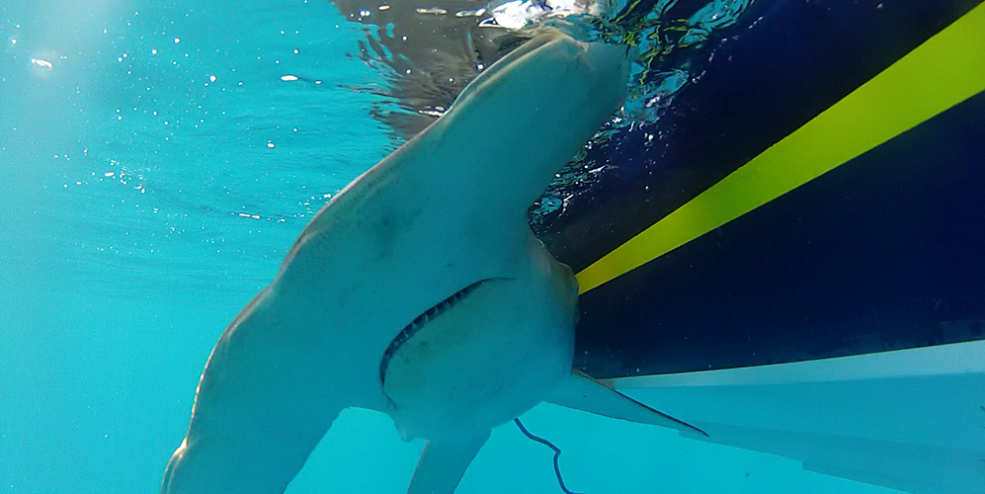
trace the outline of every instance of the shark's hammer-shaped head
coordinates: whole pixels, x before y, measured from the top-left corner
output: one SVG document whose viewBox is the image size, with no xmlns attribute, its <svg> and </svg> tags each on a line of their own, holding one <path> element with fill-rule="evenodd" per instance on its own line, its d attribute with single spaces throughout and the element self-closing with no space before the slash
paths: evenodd
<svg viewBox="0 0 985 494">
<path fill-rule="evenodd" d="M 544 400 L 613 417 L 687 429 L 679 423 L 571 370 L 577 309 L 577 283 L 571 269 L 557 262 L 529 230 L 525 213 L 554 177 L 621 105 L 625 95 L 631 50 L 623 46 L 581 42 L 554 28 L 543 28 L 527 43 L 484 71 L 437 122 L 351 183 L 312 219 L 288 254 L 275 280 L 240 313 L 219 339 L 203 372 L 186 438 L 172 456 L 161 485 L 166 494 L 282 494 L 339 413 L 350 406 L 388 412 L 406 436 L 430 439 L 408 492 L 412 494 L 450 494 L 493 427 L 505 423 Z"/>
<path fill-rule="evenodd" d="M 406 148 L 420 166 L 443 165 L 426 180 L 430 197 L 439 197 L 440 211 L 436 215 L 447 225 L 460 221 L 468 227 L 441 229 L 456 232 L 456 245 L 470 245 L 468 253 L 485 252 L 483 275 L 466 280 L 404 327 L 382 357 L 379 376 L 392 408 L 388 411 L 405 437 L 421 437 L 441 441 L 484 434 L 535 406 L 555 384 L 570 376 L 577 314 L 577 283 L 571 269 L 557 262 L 530 232 L 524 213 L 564 165 L 575 155 L 624 100 L 628 62 L 628 48 L 578 41 L 554 28 L 543 28 L 529 41 L 490 67 L 465 90 L 446 115 Z M 444 212 L 454 203 L 453 213 Z"/>
<path fill-rule="evenodd" d="M 595 42 L 590 43 L 579 41 L 553 27 L 543 27 L 536 30 L 530 40 L 521 45 L 480 74 L 458 97 L 452 108 L 468 104 L 474 98 L 482 98 L 483 105 L 503 104 L 541 125 L 548 126 L 560 125 L 569 130 L 585 127 L 584 132 L 593 133 L 623 101 L 628 80 L 629 61 L 632 47 Z M 572 119 L 559 122 L 554 117 L 562 113 L 572 115 Z M 571 107 L 571 111 L 559 112 L 562 107 Z M 504 96 L 507 101 L 498 101 Z"/>
<path fill-rule="evenodd" d="M 500 213 L 523 219 L 529 206 L 537 199 L 564 164 L 571 160 L 623 103 L 629 78 L 631 50 L 628 46 L 581 42 L 554 28 L 539 28 L 534 37 L 489 67 L 465 89 L 446 114 L 420 137 L 421 143 L 411 141 L 411 145 L 431 143 L 442 151 L 442 156 L 456 156 L 456 163 L 434 171 L 432 183 L 456 184 L 456 190 L 441 191 L 448 197 L 460 196 L 462 203 L 482 204 L 483 214 L 496 215 Z M 426 150 L 430 146 L 416 146 Z"/>
</svg>

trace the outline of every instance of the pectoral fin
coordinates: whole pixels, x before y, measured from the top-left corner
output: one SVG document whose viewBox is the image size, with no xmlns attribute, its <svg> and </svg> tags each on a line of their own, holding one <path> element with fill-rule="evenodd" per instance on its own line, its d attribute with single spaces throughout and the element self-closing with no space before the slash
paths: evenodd
<svg viewBox="0 0 985 494">
<path fill-rule="evenodd" d="M 407 494 L 452 494 L 456 488 L 468 467 L 489 436 L 488 432 L 474 437 L 451 441 L 429 441 L 422 454 L 417 466 Z"/>
<path fill-rule="evenodd" d="M 596 381 L 578 370 L 573 369 L 570 377 L 564 380 L 544 401 L 570 408 L 584 411 L 616 419 L 671 428 L 691 433 L 695 433 L 707 436 L 705 432 L 682 421 L 656 410 Z"/>
</svg>

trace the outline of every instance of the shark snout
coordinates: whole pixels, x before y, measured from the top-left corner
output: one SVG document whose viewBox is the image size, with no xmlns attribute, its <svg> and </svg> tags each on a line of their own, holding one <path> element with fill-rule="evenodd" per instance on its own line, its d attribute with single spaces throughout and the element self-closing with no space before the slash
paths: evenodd
<svg viewBox="0 0 985 494">
<path fill-rule="evenodd" d="M 624 79 L 628 79 L 629 67 L 630 62 L 634 57 L 635 52 L 634 47 L 627 45 L 621 45 L 599 42 L 594 42 L 590 43 L 579 43 L 585 46 L 582 56 L 597 73 L 608 75 L 613 75 L 618 74 Z"/>
</svg>

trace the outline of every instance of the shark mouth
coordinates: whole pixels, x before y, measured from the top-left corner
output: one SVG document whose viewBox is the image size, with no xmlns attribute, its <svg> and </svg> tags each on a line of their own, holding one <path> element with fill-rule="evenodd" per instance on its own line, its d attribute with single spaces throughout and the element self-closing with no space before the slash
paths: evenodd
<svg viewBox="0 0 985 494">
<path fill-rule="evenodd" d="M 390 361 L 395 352 L 405 343 L 409 340 L 429 322 L 443 313 L 459 302 L 481 285 L 496 278 L 490 278 L 477 281 L 458 291 L 415 318 L 410 324 L 406 325 L 396 337 L 391 342 L 384 353 L 380 365 L 379 371 L 381 383 L 385 383 L 385 376 Z"/>
</svg>

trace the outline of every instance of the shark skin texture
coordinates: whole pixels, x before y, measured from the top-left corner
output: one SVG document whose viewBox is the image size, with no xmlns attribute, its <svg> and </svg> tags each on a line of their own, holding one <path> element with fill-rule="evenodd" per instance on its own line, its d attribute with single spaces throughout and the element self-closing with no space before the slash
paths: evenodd
<svg viewBox="0 0 985 494">
<path fill-rule="evenodd" d="M 161 487 L 162 494 L 282 494 L 343 408 L 357 407 L 389 414 L 404 439 L 425 438 L 428 442 L 408 491 L 413 494 L 451 494 L 491 431 L 545 400 L 611 417 L 702 433 L 693 427 L 640 404 L 571 369 L 579 289 L 571 269 L 555 260 L 528 228 L 526 211 L 555 175 L 622 103 L 629 69 L 629 47 L 580 42 L 554 28 L 543 28 L 529 41 L 493 65 L 469 85 L 441 119 L 352 182 L 313 217 L 291 249 L 273 282 L 248 304 L 221 336 L 208 360 L 198 386 L 187 435 L 170 460 Z"/>
</svg>

